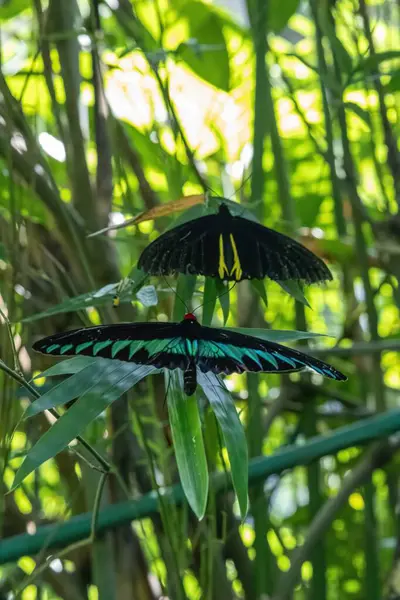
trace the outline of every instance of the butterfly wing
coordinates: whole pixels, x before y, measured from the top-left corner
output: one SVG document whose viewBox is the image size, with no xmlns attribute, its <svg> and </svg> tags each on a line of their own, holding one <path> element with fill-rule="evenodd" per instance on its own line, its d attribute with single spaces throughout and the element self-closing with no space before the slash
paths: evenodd
<svg viewBox="0 0 400 600">
<path fill-rule="evenodd" d="M 218 224 L 217 215 L 208 215 L 185 223 L 166 232 L 145 248 L 138 261 L 138 267 L 146 272 L 155 275 L 167 275 L 176 273 L 195 274 L 217 276 L 217 268 L 215 268 L 215 257 L 218 257 Z"/>
<path fill-rule="evenodd" d="M 276 373 L 300 371 L 307 367 L 319 374 L 334 380 L 343 381 L 347 379 L 342 373 L 326 363 L 294 349 L 241 334 L 203 327 L 203 339 L 198 341 L 197 365 L 202 372 L 224 373 L 226 374 L 247 372 L 271 372 Z"/>
<path fill-rule="evenodd" d="M 185 273 L 194 273 L 214 277 L 228 281 L 240 281 L 244 279 L 260 279 L 267 277 L 273 280 L 296 280 L 310 283 L 332 279 L 332 275 L 323 261 L 305 247 L 287 236 L 249 220 L 238 216 L 232 217 L 227 207 L 222 203 L 219 213 L 192 220 L 166 232 L 146 248 L 139 259 L 138 267 L 154 275 L 166 275 L 178 272 Z"/>
<path fill-rule="evenodd" d="M 229 234 L 232 249 L 228 257 L 228 270 L 232 271 L 232 276 L 236 276 L 235 263 L 235 257 L 239 256 L 241 276 L 242 279 L 262 278 L 267 277 L 273 280 L 295 280 L 307 283 L 313 283 L 321 281 L 332 280 L 331 272 L 322 260 L 301 244 L 285 235 L 256 223 L 240 217 L 233 217 L 231 227 L 233 232 Z M 226 233 L 223 238 L 228 238 Z"/>
<path fill-rule="evenodd" d="M 33 349 L 44 354 L 58 356 L 65 356 L 82 355 L 120 360 L 139 364 L 152 365 L 158 368 L 166 368 L 171 369 L 180 368 L 185 369 L 189 362 L 184 338 L 181 334 L 181 323 L 134 323 L 130 324 L 107 325 L 82 329 L 56 334 L 42 339 L 33 344 Z"/>
</svg>

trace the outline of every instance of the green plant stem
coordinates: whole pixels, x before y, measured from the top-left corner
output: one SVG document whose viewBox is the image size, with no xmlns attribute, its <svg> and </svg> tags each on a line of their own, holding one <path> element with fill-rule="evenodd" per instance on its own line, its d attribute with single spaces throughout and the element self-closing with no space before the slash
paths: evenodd
<svg viewBox="0 0 400 600">
<path fill-rule="evenodd" d="M 271 456 L 252 459 L 249 466 L 249 480 L 251 485 L 256 485 L 270 476 L 301 465 L 306 465 L 324 456 L 333 454 L 344 448 L 352 447 L 382 438 L 386 438 L 400 429 L 400 409 L 395 409 L 338 429 L 330 435 L 322 435 L 308 440 L 306 444 L 290 446 L 278 451 Z M 88 513 L 71 518 L 68 522 L 39 527 L 35 535 L 21 534 L 0 542 L 0 564 L 11 562 L 22 556 L 36 554 L 45 544 L 48 549 L 64 547 L 68 544 L 84 539 L 91 533 L 92 514 Z M 111 505 L 100 511 L 96 527 L 98 534 L 123 523 L 144 518 L 159 512 L 158 494 L 152 491 L 134 502 L 130 501 Z M 179 484 L 161 490 L 166 503 L 181 504 L 184 500 L 184 492 Z M 232 489 L 231 480 L 223 473 L 215 473 L 211 481 L 216 492 Z M 394 450 L 389 450 L 390 459 Z"/>
<path fill-rule="evenodd" d="M 266 62 L 267 50 L 267 11 L 268 3 L 264 0 L 247 0 L 247 10 L 251 26 L 255 59 L 254 123 L 251 192 L 251 202 L 258 208 L 257 215 L 262 223 L 263 217 L 263 204 L 265 176 L 263 164 L 265 137 L 273 119 L 270 112 L 273 111 L 272 99 L 269 95 L 270 103 L 266 109 L 265 103 L 268 97 L 269 85 Z M 255 536 L 254 547 L 256 554 L 254 565 L 255 586 L 257 597 L 270 594 L 273 588 L 273 581 L 275 573 L 275 561 L 269 546 L 267 535 L 269 528 L 269 515 L 263 485 L 254 486 L 250 491 L 251 511 L 253 516 Z M 262 454 L 264 434 L 262 414 L 263 410 L 261 399 L 258 390 L 258 377 L 250 374 L 247 378 L 249 396 L 247 433 L 250 458 Z"/>
<path fill-rule="evenodd" d="M 26 381 L 22 375 L 13 370 L 0 360 L 0 369 L 12 378 L 22 386 L 37 399 L 40 395 L 35 388 Z M 101 466 L 103 471 L 107 474 L 110 470 L 110 465 L 97 451 L 94 447 L 89 444 L 85 439 L 80 436 L 75 437 L 79 442 L 96 460 Z M 57 420 L 61 416 L 53 409 L 48 410 Z M 81 458 L 88 462 L 89 466 L 94 467 L 83 455 L 79 454 Z"/>
<path fill-rule="evenodd" d="M 400 209 L 400 155 L 390 122 L 388 118 L 384 90 L 380 78 L 374 79 L 375 89 L 377 93 L 379 102 L 379 109 L 384 135 L 385 143 L 388 151 L 387 158 L 388 163 L 392 176 L 394 185 L 396 201 Z M 368 42 L 370 57 L 376 57 L 376 52 L 369 19 L 368 11 L 365 0 L 359 0 L 359 11 L 363 21 L 365 35 Z M 377 69 L 379 74 L 379 65 Z"/>
</svg>

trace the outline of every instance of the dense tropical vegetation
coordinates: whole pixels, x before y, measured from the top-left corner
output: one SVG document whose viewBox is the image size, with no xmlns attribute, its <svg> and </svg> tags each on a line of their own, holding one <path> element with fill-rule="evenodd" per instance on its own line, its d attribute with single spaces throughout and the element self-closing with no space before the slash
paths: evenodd
<svg viewBox="0 0 400 600">
<path fill-rule="evenodd" d="M 186 0 L 2 0 L 0 10 L 0 598 L 47 599 L 196 599 L 394 600 L 400 597 L 399 449 L 400 329 L 399 255 L 400 155 L 398 144 L 400 79 L 400 3 L 395 0 L 253 0 L 214 2 Z M 342 385 L 314 375 L 235 375 L 224 380 L 232 398 L 209 391 L 214 413 L 200 390 L 191 402 L 179 394 L 179 380 L 168 388 L 163 375 L 116 371 L 111 376 L 102 362 L 57 361 L 32 352 L 33 341 L 52 333 L 100 323 L 179 319 L 187 308 L 200 306 L 201 321 L 218 326 L 262 328 L 333 364 L 349 377 Z M 324 287 L 242 282 L 229 291 L 201 277 L 146 278 L 135 266 L 143 248 L 174 222 L 200 214 L 205 193 L 211 190 L 252 212 L 261 223 L 293 236 L 326 261 L 335 278 Z M 246 515 L 247 459 L 233 450 L 242 447 L 240 421 L 246 433 L 249 462 L 249 511 Z M 179 402 L 184 402 L 192 428 L 180 422 Z M 295 331 L 312 332 L 331 337 L 296 336 Z M 207 498 L 204 519 L 197 500 Z"/>
</svg>

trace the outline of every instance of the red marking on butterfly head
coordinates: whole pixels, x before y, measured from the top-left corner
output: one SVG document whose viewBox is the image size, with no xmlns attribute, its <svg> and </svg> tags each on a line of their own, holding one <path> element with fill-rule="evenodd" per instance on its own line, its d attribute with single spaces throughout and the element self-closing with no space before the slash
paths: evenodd
<svg viewBox="0 0 400 600">
<path fill-rule="evenodd" d="M 194 321 L 198 321 L 197 320 L 196 316 L 192 313 L 188 313 L 184 315 L 184 320 Z"/>
</svg>

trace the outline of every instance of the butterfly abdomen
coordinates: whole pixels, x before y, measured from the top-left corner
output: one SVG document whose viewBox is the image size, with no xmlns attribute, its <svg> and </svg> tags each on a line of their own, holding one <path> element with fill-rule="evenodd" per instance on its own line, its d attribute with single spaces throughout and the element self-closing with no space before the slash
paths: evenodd
<svg viewBox="0 0 400 600">
<path fill-rule="evenodd" d="M 184 391 L 187 396 L 193 395 L 195 391 L 197 386 L 196 367 L 195 363 L 191 361 L 187 367 L 184 372 Z"/>
</svg>

